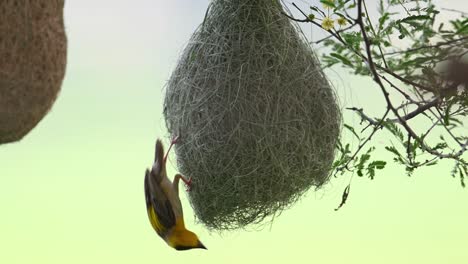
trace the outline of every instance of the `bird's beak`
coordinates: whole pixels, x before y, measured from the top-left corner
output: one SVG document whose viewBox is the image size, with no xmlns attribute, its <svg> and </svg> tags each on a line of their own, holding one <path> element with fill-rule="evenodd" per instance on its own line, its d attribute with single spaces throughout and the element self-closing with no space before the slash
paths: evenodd
<svg viewBox="0 0 468 264">
<path fill-rule="evenodd" d="M 198 243 L 197 248 L 206 249 L 207 251 L 207 249 L 199 240 Z"/>
</svg>

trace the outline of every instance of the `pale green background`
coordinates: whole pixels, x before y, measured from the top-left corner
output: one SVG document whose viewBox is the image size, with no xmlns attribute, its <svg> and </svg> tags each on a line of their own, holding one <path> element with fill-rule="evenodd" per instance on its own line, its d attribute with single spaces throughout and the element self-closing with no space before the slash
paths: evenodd
<svg viewBox="0 0 468 264">
<path fill-rule="evenodd" d="M 311 192 L 301 201 L 260 231 L 250 230 L 221 234 L 211 233 L 195 222 L 185 194 L 182 195 L 188 227 L 197 233 L 209 250 L 178 252 L 168 247 L 153 231 L 147 219 L 143 191 L 143 171 L 152 164 L 154 138 L 168 139 L 162 116 L 162 89 L 184 44 L 203 17 L 208 1 L 158 0 L 71 0 L 66 3 L 66 24 L 69 41 L 69 63 L 62 91 L 53 109 L 41 123 L 22 142 L 0 146 L 0 264 L 113 263 L 370 263 L 468 263 L 468 190 L 461 188 L 458 179 L 450 178 L 448 162 L 430 170 L 421 170 L 412 178 L 407 178 L 402 169 L 392 165 L 373 181 L 358 178 L 354 180 L 348 204 L 337 213 L 333 210 L 338 204 L 349 177 L 333 181 L 318 193 Z M 375 86 L 367 80 L 354 78 L 343 73 L 331 72 L 330 77 L 337 88 L 342 105 L 363 105 L 368 109 L 381 109 L 381 96 Z M 468 10 L 466 1 L 445 1 L 448 7 Z M 173 156 L 169 163 L 171 176 L 175 172 Z M 377 145 L 382 146 L 383 138 L 376 138 Z M 359 119 L 351 118 L 349 122 L 359 124 Z"/>
</svg>

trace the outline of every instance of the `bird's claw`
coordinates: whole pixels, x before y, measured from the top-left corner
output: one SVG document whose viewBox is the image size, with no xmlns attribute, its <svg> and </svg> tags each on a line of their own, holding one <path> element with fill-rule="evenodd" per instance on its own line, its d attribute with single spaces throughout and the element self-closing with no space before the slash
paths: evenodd
<svg viewBox="0 0 468 264">
<path fill-rule="evenodd" d="M 190 177 L 185 183 L 186 187 L 186 191 L 189 192 L 191 191 L 192 187 L 192 177 Z"/>
<path fill-rule="evenodd" d="M 178 141 L 180 137 L 179 135 L 175 135 L 177 136 L 172 136 L 171 143 L 172 144 L 176 144 Z"/>
</svg>

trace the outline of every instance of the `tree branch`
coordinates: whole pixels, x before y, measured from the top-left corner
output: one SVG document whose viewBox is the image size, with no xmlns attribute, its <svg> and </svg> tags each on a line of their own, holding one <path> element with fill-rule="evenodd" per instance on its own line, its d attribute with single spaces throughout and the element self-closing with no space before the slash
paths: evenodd
<svg viewBox="0 0 468 264">
<path fill-rule="evenodd" d="M 417 116 L 427 110 L 433 107 L 438 105 L 440 102 L 440 100 L 436 98 L 428 103 L 420 106 L 416 109 L 413 111 L 403 116 L 401 116 L 401 120 L 407 121 Z M 346 108 L 346 109 L 354 111 L 358 113 L 361 117 L 361 118 L 365 120 L 373 125 L 376 125 L 380 122 L 373 119 L 364 113 L 363 108 L 350 107 L 348 108 Z M 400 119 L 398 118 L 394 118 L 396 119 L 389 119 L 385 120 L 386 122 L 397 123 L 401 123 Z"/>
<path fill-rule="evenodd" d="M 362 12 L 363 0 L 358 0 L 357 4 L 358 8 L 358 13 L 356 21 L 359 25 L 364 42 L 368 60 L 368 65 L 373 76 L 375 82 L 377 83 L 381 90 L 387 103 L 388 110 L 389 108 L 397 118 L 400 123 L 405 129 L 420 145 L 423 150 L 433 155 L 443 158 L 451 158 L 456 160 L 460 160 L 460 156 L 466 148 L 465 146 L 458 152 L 454 154 L 447 154 L 441 153 L 427 146 L 425 142 L 420 138 L 418 136 L 403 118 L 399 114 L 395 107 L 393 105 L 388 92 L 385 87 L 376 69 L 373 59 L 371 49 L 371 44 L 367 35 L 364 23 L 362 19 Z"/>
<path fill-rule="evenodd" d="M 385 61 L 385 56 L 395 54 L 406 52 L 415 52 L 423 49 L 438 48 L 450 45 L 454 45 L 460 42 L 468 39 L 468 36 L 450 40 L 432 45 L 414 48 L 399 52 L 384 53 L 381 46 L 377 43 L 380 53 L 374 53 L 372 46 L 374 45 L 366 31 L 366 24 L 363 18 L 363 8 L 365 8 L 365 0 L 355 0 L 357 7 L 357 18 L 353 19 L 345 12 L 354 22 L 352 25 L 341 30 L 326 30 L 331 35 L 314 43 L 319 43 L 332 37 L 367 64 L 370 74 L 379 87 L 384 96 L 387 106 L 385 118 L 381 119 L 374 119 L 366 115 L 363 110 L 353 107 L 347 109 L 355 111 L 365 120 L 370 124 L 366 127 L 373 126 L 373 130 L 370 135 L 359 147 L 350 160 L 346 164 L 346 168 L 350 161 L 354 159 L 359 151 L 363 148 L 376 132 L 380 128 L 383 126 L 383 122 L 399 123 L 408 132 L 408 137 L 418 143 L 420 149 L 438 158 L 450 158 L 466 164 L 460 156 L 466 151 L 468 143 L 460 144 L 461 149 L 457 152 L 453 151 L 447 154 L 439 151 L 438 149 L 429 147 L 425 141 L 425 136 L 435 127 L 437 123 L 442 123 L 441 118 L 434 114 L 431 108 L 440 106 L 443 101 L 450 97 L 445 96 L 442 87 L 434 87 L 439 84 L 428 84 L 430 86 L 410 80 L 398 74 L 391 69 L 386 64 L 382 66 L 374 61 L 373 54 L 379 54 Z M 423 137 L 419 137 L 407 122 L 421 114 L 431 118 L 426 112 L 428 110 L 438 119 Z M 341 33 L 357 25 L 359 26 L 359 31 L 363 39 L 365 52 L 361 52 L 361 47 L 357 47 L 351 46 L 342 38 Z M 400 114 L 404 104 L 395 107 L 386 86 L 390 87 L 400 93 L 408 100 L 408 104 L 413 104 L 417 106 L 416 109 L 404 115 Z M 386 74 L 407 85 L 412 86 L 414 94 L 420 98 L 414 99 L 405 91 L 401 89 L 387 78 Z M 287 17 L 297 22 L 304 22 L 311 23 L 325 30 L 321 25 L 312 19 L 294 3 L 291 4 L 304 15 L 305 19 L 298 19 L 286 14 Z M 428 102 L 423 91 L 434 94 L 434 99 Z M 391 111 L 395 118 L 385 120 L 386 117 Z M 455 136 L 450 130 L 449 134 Z M 369 21 L 372 31 L 372 23 Z"/>
<path fill-rule="evenodd" d="M 468 40 L 468 36 L 464 37 L 444 42 L 440 42 L 436 44 L 433 45 L 423 46 L 416 48 L 409 49 L 402 51 L 397 51 L 385 53 L 384 55 L 392 55 L 406 53 L 417 51 L 424 49 L 428 49 L 439 48 L 444 46 L 453 44 L 461 41 Z"/>
</svg>

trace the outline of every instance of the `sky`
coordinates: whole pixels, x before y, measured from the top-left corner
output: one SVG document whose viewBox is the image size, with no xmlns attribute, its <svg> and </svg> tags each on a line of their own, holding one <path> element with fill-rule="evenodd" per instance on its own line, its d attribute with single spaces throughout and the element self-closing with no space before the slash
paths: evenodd
<svg viewBox="0 0 468 264">
<path fill-rule="evenodd" d="M 176 251 L 168 247 L 153 231 L 146 214 L 143 189 L 144 170 L 151 166 L 155 138 L 163 138 L 167 144 L 169 138 L 162 115 L 163 88 L 191 34 L 203 19 L 209 1 L 113 0 L 66 0 L 65 21 L 69 45 L 67 71 L 60 94 L 51 112 L 20 142 L 0 146 L 0 263 L 18 264 L 93 263 L 283 263 L 294 260 L 300 263 L 468 263 L 468 189 L 461 188 L 458 180 L 449 175 L 450 163 L 419 171 L 409 179 L 401 168 L 391 164 L 373 180 L 354 178 L 348 204 L 338 212 L 334 212 L 350 176 L 332 180 L 322 191 L 309 191 L 303 199 L 260 230 L 253 228 L 219 234 L 208 230 L 195 220 L 184 192 L 182 198 L 188 228 L 197 233 L 209 250 Z M 381 107 L 382 99 L 376 87 L 369 80 L 352 76 L 337 69 L 326 73 L 336 88 L 343 106 L 362 105 L 369 109 Z M 439 0 L 448 7 L 468 11 L 468 2 Z M 168 163 L 170 176 L 177 172 L 175 157 L 171 156 Z M 318 35 L 320 30 L 305 28 L 306 34 Z M 359 119 L 350 117 L 349 122 L 359 124 Z M 376 138 L 377 146 L 386 138 Z"/>
</svg>

